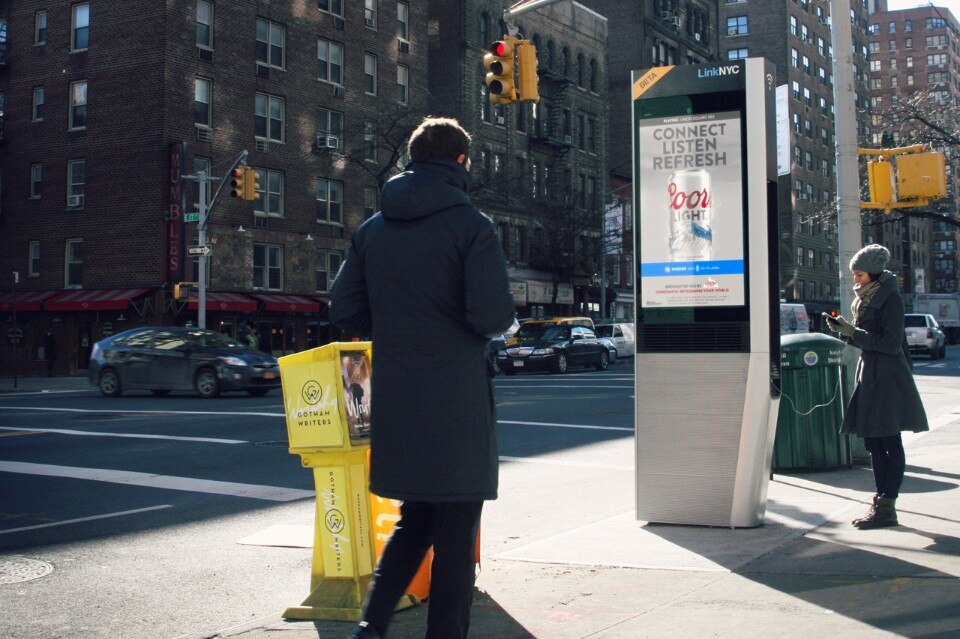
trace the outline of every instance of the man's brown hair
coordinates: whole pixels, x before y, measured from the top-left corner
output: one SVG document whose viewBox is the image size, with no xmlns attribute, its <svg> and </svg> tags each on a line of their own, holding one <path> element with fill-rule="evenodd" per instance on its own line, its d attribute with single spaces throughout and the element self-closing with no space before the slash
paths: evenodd
<svg viewBox="0 0 960 639">
<path fill-rule="evenodd" d="M 459 123 L 456 119 L 450 118 L 427 116 L 413 132 L 408 143 L 408 152 L 411 160 L 423 160 L 433 158 L 457 159 L 461 155 L 468 156 L 471 136 Z"/>
</svg>

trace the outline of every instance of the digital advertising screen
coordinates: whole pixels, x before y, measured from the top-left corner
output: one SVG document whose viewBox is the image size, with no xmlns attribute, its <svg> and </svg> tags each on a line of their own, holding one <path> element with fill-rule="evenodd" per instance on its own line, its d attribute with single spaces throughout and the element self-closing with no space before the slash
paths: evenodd
<svg viewBox="0 0 960 639">
<path fill-rule="evenodd" d="M 645 118 L 636 122 L 637 165 L 639 210 L 639 303 L 642 309 L 737 307 L 746 305 L 744 203 L 741 111 L 722 111 Z"/>
</svg>

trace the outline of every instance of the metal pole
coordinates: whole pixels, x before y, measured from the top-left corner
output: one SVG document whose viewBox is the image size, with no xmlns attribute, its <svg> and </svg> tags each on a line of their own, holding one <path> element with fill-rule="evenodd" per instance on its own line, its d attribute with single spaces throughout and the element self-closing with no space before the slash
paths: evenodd
<svg viewBox="0 0 960 639">
<path fill-rule="evenodd" d="M 17 285 L 19 282 L 19 271 L 13 271 L 13 298 L 12 302 L 13 306 L 13 333 L 12 337 L 13 343 L 13 385 L 14 389 L 18 388 L 17 366 L 18 360 L 18 346 L 19 342 L 17 320 Z"/>
<path fill-rule="evenodd" d="M 853 256 L 861 247 L 861 223 L 860 219 L 857 138 L 854 68 L 849 0 L 831 0 L 831 7 L 833 59 L 837 184 L 840 306 L 841 314 L 848 315 L 853 301 L 852 276 L 849 272 L 848 265 Z"/>
<path fill-rule="evenodd" d="M 206 246 L 206 229 L 208 210 L 206 198 L 207 192 L 207 175 L 205 171 L 198 171 L 197 176 L 199 187 L 199 213 L 198 236 L 198 245 L 202 247 Z M 200 254 L 198 261 L 198 328 L 206 329 L 206 278 L 207 254 Z"/>
</svg>

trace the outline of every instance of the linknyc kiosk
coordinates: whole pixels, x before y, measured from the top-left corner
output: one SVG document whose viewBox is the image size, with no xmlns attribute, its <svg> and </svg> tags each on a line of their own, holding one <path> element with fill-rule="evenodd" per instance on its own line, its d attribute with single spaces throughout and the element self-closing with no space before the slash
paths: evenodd
<svg viewBox="0 0 960 639">
<path fill-rule="evenodd" d="M 303 466 L 313 469 L 316 494 L 315 528 L 310 593 L 301 605 L 288 608 L 282 615 L 287 619 L 358 621 L 375 562 L 400 516 L 398 502 L 373 495 L 368 491 L 372 346 L 370 342 L 348 342 L 332 344 L 279 358 L 290 453 L 300 455 Z M 429 568 L 432 552 L 427 557 L 397 608 L 415 605 L 429 594 Z"/>
<path fill-rule="evenodd" d="M 636 518 L 651 522 L 747 528 L 762 525 L 779 402 L 778 240 L 776 195 L 774 66 L 760 58 L 719 64 L 657 67 L 632 73 L 632 114 L 635 223 L 637 352 L 635 357 L 636 437 Z"/>
</svg>

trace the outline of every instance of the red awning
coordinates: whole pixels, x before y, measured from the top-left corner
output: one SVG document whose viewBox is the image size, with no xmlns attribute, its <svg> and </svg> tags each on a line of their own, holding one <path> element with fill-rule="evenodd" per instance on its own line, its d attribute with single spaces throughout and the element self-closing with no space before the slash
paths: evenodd
<svg viewBox="0 0 960 639">
<path fill-rule="evenodd" d="M 257 309 L 257 302 L 249 297 L 237 293 L 205 291 L 206 310 L 211 311 L 222 311 L 255 312 Z M 199 303 L 195 300 L 189 301 L 189 308 L 193 310 L 197 309 Z"/>
<path fill-rule="evenodd" d="M 14 299 L 16 302 L 16 311 L 23 312 L 39 311 L 41 302 L 48 299 L 60 291 L 29 291 L 15 292 L 9 291 L 0 293 L 0 312 L 12 312 L 14 309 Z"/>
<path fill-rule="evenodd" d="M 265 294 L 257 293 L 250 296 L 264 303 L 264 310 L 268 311 L 302 313 L 317 313 L 320 309 L 320 304 L 316 301 L 307 297 L 295 295 L 271 294 Z"/>
<path fill-rule="evenodd" d="M 44 303 L 44 310 L 49 311 L 90 311 L 113 310 L 126 310 L 131 300 L 147 292 L 147 288 L 138 288 L 136 289 L 94 290 L 74 289 L 63 291 L 56 296 Z"/>
</svg>

